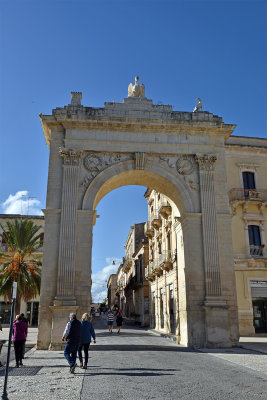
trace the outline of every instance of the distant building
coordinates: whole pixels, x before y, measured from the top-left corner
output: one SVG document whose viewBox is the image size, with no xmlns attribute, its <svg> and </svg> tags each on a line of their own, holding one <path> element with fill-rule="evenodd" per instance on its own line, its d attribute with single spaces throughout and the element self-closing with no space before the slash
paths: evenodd
<svg viewBox="0 0 267 400">
<path fill-rule="evenodd" d="M 117 282 L 117 274 L 111 274 L 109 277 L 107 284 L 108 293 L 107 297 L 108 301 L 108 308 L 111 309 L 117 308 L 118 306 L 116 294 Z"/>
</svg>

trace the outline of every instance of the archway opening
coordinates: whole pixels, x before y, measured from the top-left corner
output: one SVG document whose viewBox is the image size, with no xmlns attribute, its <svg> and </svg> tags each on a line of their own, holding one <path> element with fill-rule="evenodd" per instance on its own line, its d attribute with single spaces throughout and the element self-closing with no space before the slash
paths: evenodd
<svg viewBox="0 0 267 400">
<path fill-rule="evenodd" d="M 128 323 L 154 328 L 162 332 L 176 335 L 180 342 L 180 334 L 179 297 L 182 293 L 185 300 L 185 290 L 183 270 L 178 271 L 178 263 L 184 265 L 183 237 L 181 225 L 179 222 L 180 212 L 176 204 L 169 196 L 172 195 L 184 210 L 180 193 L 173 187 L 172 183 L 152 174 L 148 174 L 141 171 L 127 171 L 110 178 L 100 187 L 95 196 L 94 205 L 98 217 L 93 232 L 92 271 L 92 297 L 94 304 L 103 303 L 107 297 L 107 307 L 116 310 L 121 310 Z M 183 332 L 188 331 L 184 325 Z M 187 324 L 184 317 L 183 324 Z"/>
</svg>

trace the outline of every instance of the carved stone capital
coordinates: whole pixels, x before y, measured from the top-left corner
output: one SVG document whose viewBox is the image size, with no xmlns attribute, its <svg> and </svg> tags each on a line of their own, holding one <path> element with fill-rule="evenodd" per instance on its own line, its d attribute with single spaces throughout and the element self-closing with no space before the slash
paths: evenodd
<svg viewBox="0 0 267 400">
<path fill-rule="evenodd" d="M 196 162 L 199 164 L 199 169 L 202 171 L 213 171 L 215 167 L 215 163 L 217 159 L 217 157 L 216 155 L 208 154 L 196 154 L 195 157 Z"/>
<path fill-rule="evenodd" d="M 80 163 L 81 156 L 83 152 L 82 150 L 78 150 L 68 149 L 60 147 L 59 150 L 59 156 L 63 158 L 64 165 L 67 165 L 78 166 Z"/>
</svg>

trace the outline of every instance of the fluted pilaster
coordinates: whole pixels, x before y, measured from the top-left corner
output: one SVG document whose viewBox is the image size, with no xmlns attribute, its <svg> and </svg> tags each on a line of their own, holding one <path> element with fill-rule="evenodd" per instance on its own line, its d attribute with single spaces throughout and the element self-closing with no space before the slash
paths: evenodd
<svg viewBox="0 0 267 400">
<path fill-rule="evenodd" d="M 62 193 L 61 216 L 60 232 L 59 251 L 58 270 L 57 293 L 56 299 L 65 298 L 74 299 L 75 266 L 76 236 L 77 214 L 77 205 L 78 185 L 79 167 L 80 163 L 81 151 L 77 151 L 60 148 L 59 150 L 59 154 L 63 159 L 63 174 Z"/>
<path fill-rule="evenodd" d="M 217 224 L 216 209 L 214 185 L 214 169 L 217 158 L 215 155 L 196 155 L 196 160 L 199 164 L 200 186 L 200 190 L 202 213 L 203 242 L 204 248 L 205 275 L 206 289 L 206 297 L 217 297 L 221 296 L 221 283 L 219 259 L 219 252 L 218 239 Z"/>
</svg>

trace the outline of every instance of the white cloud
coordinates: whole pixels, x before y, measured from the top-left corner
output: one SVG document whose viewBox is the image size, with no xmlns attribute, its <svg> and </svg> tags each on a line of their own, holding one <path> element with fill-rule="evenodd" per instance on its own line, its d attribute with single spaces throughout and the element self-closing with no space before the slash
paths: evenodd
<svg viewBox="0 0 267 400">
<path fill-rule="evenodd" d="M 25 191 L 19 191 L 14 195 L 10 194 L 8 198 L 2 203 L 1 202 L 1 207 L 3 211 L 4 214 L 11 214 L 34 215 L 42 215 L 41 206 L 40 200 L 30 197 L 28 191 L 24 190 Z"/>
<path fill-rule="evenodd" d="M 106 263 L 108 264 L 99 271 L 93 274 L 92 275 L 92 294 L 93 302 L 100 302 L 104 301 L 107 297 L 107 282 L 110 275 L 116 273 L 121 262 L 121 259 L 117 258 L 106 258 Z M 113 264 L 113 260 L 115 261 L 115 265 Z"/>
</svg>

